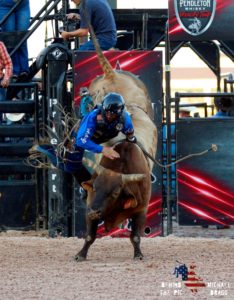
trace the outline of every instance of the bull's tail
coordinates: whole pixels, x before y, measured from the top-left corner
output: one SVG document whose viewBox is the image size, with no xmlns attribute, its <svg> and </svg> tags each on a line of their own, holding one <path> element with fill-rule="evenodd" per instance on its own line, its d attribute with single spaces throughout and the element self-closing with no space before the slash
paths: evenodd
<svg viewBox="0 0 234 300">
<path fill-rule="evenodd" d="M 96 52 L 98 57 L 99 63 L 103 71 L 104 75 L 107 79 L 113 80 L 115 76 L 115 73 L 111 65 L 107 59 L 104 55 L 101 49 L 95 34 L 92 26 L 89 23 L 90 32 L 95 48 Z"/>
</svg>

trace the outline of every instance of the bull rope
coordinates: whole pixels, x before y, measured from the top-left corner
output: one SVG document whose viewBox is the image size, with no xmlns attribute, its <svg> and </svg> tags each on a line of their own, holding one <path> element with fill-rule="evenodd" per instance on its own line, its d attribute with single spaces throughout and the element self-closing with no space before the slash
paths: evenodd
<svg viewBox="0 0 234 300">
<path fill-rule="evenodd" d="M 156 164 L 161 167 L 164 168 L 168 168 L 180 162 L 190 158 L 192 157 L 199 156 L 203 155 L 209 152 L 210 151 L 214 151 L 215 153 L 218 149 L 217 145 L 216 144 L 212 144 L 210 148 L 205 150 L 201 152 L 193 153 L 185 156 L 169 164 L 166 164 L 164 165 L 160 163 L 149 154 L 144 148 L 144 147 L 137 142 L 136 144 L 138 145 L 145 155 L 146 156 Z"/>
</svg>

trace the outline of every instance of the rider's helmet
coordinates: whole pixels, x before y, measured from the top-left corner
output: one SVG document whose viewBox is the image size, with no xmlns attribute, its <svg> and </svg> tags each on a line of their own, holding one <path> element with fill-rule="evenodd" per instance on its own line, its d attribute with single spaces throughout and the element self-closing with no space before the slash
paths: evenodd
<svg viewBox="0 0 234 300">
<path fill-rule="evenodd" d="M 117 93 L 111 92 L 112 93 L 108 93 L 104 98 L 102 104 L 102 108 L 105 113 L 109 112 L 110 113 L 119 117 L 121 116 L 124 110 L 125 106 L 125 102 L 122 96 L 121 95 Z"/>
</svg>

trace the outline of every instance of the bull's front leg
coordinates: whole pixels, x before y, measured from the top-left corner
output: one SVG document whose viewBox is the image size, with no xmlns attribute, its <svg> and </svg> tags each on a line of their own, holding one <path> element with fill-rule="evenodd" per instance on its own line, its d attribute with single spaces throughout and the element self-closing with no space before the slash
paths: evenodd
<svg viewBox="0 0 234 300">
<path fill-rule="evenodd" d="M 99 220 L 91 220 L 87 218 L 87 231 L 85 241 L 83 246 L 81 250 L 76 254 L 75 259 L 78 262 L 86 260 L 88 251 L 90 247 L 94 242 L 96 238 L 96 234 Z"/>
<path fill-rule="evenodd" d="M 138 213 L 132 217 L 132 231 L 130 237 L 130 239 L 134 249 L 134 259 L 138 259 L 141 260 L 143 259 L 143 255 L 141 251 L 140 245 L 141 239 L 141 232 L 145 222 L 146 216 L 145 218 L 145 213 L 141 212 L 143 213 Z"/>
</svg>

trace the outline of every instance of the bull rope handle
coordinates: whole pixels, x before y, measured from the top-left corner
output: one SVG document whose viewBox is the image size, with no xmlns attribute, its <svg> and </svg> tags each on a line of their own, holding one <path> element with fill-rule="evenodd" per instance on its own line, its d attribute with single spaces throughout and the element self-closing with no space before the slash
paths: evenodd
<svg viewBox="0 0 234 300">
<path fill-rule="evenodd" d="M 137 142 L 136 144 L 140 147 L 144 154 L 154 162 L 154 163 L 163 168 L 168 168 L 180 162 L 190 158 L 192 157 L 199 156 L 203 155 L 209 152 L 210 151 L 214 151 L 215 153 L 218 149 L 217 145 L 216 144 L 212 144 L 210 148 L 205 150 L 201 152 L 193 153 L 185 156 L 169 164 L 166 164 L 164 165 L 160 163 L 155 159 L 144 149 L 142 145 L 141 145 Z"/>
</svg>

